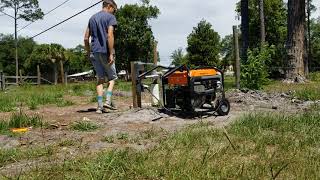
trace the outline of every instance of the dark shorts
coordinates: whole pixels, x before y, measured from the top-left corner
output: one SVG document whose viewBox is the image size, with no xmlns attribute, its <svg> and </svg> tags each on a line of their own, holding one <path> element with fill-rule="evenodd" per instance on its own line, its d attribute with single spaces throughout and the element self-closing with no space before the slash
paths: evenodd
<svg viewBox="0 0 320 180">
<path fill-rule="evenodd" d="M 108 55 L 104 53 L 91 53 L 90 58 L 90 60 L 92 63 L 96 72 L 98 80 L 99 79 L 105 79 L 107 76 L 108 81 L 110 81 L 118 79 L 116 70 L 115 63 L 114 63 L 111 65 L 108 64 Z"/>
</svg>

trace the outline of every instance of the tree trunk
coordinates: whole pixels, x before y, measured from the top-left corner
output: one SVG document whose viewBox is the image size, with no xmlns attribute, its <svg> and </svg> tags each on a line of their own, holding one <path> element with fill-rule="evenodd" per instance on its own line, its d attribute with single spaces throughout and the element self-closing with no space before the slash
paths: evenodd
<svg viewBox="0 0 320 180">
<path fill-rule="evenodd" d="M 15 17 L 14 15 L 15 25 L 15 59 L 16 63 L 15 61 L 16 65 L 15 63 L 16 67 L 16 82 L 18 85 L 19 79 L 18 81 L 19 71 L 18 55 L 18 42 L 17 27 L 17 21 L 18 6 L 16 2 L 15 1 L 14 7 L 14 11 Z"/>
<path fill-rule="evenodd" d="M 247 61 L 247 52 L 249 45 L 249 19 L 248 10 L 249 12 L 248 5 L 248 0 L 241 0 L 241 23 L 242 41 L 242 50 L 241 57 L 243 62 L 246 63 Z"/>
<path fill-rule="evenodd" d="M 54 85 L 57 85 L 58 83 L 58 75 L 57 68 L 57 64 L 56 61 L 53 65 L 54 73 Z"/>
<path fill-rule="evenodd" d="M 264 45 L 265 43 L 266 36 L 265 27 L 265 23 L 264 8 L 264 0 L 259 0 L 259 7 L 260 21 L 260 25 L 261 45 Z"/>
<path fill-rule="evenodd" d="M 305 4 L 305 0 L 288 0 L 288 32 L 286 48 L 287 48 L 287 66 L 288 68 L 286 72 L 286 80 L 289 82 L 301 82 L 305 81 L 305 71 L 304 67 L 305 51 L 305 25 L 306 21 Z"/>
<path fill-rule="evenodd" d="M 65 82 L 64 68 L 63 63 L 60 59 L 59 63 L 60 61 L 60 67 L 61 81 L 63 85 Z"/>
</svg>

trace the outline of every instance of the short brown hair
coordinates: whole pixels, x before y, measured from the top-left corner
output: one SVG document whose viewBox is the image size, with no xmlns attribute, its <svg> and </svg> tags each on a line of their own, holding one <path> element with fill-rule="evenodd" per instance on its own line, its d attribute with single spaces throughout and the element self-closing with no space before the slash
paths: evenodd
<svg viewBox="0 0 320 180">
<path fill-rule="evenodd" d="M 116 11 L 117 9 L 117 5 L 114 0 L 103 0 L 103 8 L 107 7 L 109 5 L 113 6 L 115 9 Z"/>
</svg>

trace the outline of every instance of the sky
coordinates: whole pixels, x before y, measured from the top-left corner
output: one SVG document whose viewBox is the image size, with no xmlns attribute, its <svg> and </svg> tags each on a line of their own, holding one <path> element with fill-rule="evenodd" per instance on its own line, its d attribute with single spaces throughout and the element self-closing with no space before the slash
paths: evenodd
<svg viewBox="0 0 320 180">
<path fill-rule="evenodd" d="M 165 65 L 169 65 L 171 61 L 170 56 L 173 51 L 181 47 L 185 49 L 187 45 L 187 37 L 192 31 L 195 26 L 203 19 L 211 23 L 214 30 L 218 32 L 221 37 L 232 33 L 232 26 L 240 24 L 235 11 L 235 7 L 237 0 L 185 0 L 181 1 L 173 0 L 151 0 L 151 4 L 155 5 L 159 8 L 161 13 L 158 18 L 150 21 L 155 37 L 158 42 L 158 49 L 160 54 L 161 64 Z M 83 43 L 83 35 L 89 18 L 95 13 L 101 10 L 101 4 L 91 9 L 56 28 L 49 31 L 34 39 L 36 41 L 40 43 L 58 43 L 67 48 L 72 48 Z M 42 31 L 99 1 L 97 0 L 69 0 L 66 4 L 44 17 L 44 19 L 36 22 L 27 28 L 19 32 L 19 35 L 26 36 L 32 36 Z M 14 21 L 10 17 L 4 16 L 0 16 L 0 33 L 14 33 Z M 66 0 L 39 0 L 40 7 L 45 13 Z M 116 0 L 118 6 L 129 4 L 140 3 L 140 0 Z M 320 9 L 320 0 L 314 0 L 316 7 Z M 19 27 L 22 27 L 29 22 L 19 21 Z M 13 14 L 13 11 L 5 11 L 9 14 Z M 316 14 L 320 17 L 319 10 Z"/>
</svg>

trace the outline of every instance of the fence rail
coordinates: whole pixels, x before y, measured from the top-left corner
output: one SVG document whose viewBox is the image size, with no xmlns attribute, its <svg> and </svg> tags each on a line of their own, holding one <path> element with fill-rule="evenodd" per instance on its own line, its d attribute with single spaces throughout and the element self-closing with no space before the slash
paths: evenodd
<svg viewBox="0 0 320 180">
<path fill-rule="evenodd" d="M 23 76 L 20 70 L 20 76 L 8 76 L 4 75 L 3 71 L 0 70 L 0 90 L 5 90 L 6 87 L 10 85 L 14 85 L 18 86 L 25 83 L 26 80 L 32 80 L 31 82 L 27 82 L 28 84 L 35 85 L 40 85 L 42 81 L 48 84 L 55 84 L 48 80 L 41 77 L 40 69 L 41 68 L 37 67 L 37 76 Z"/>
</svg>

